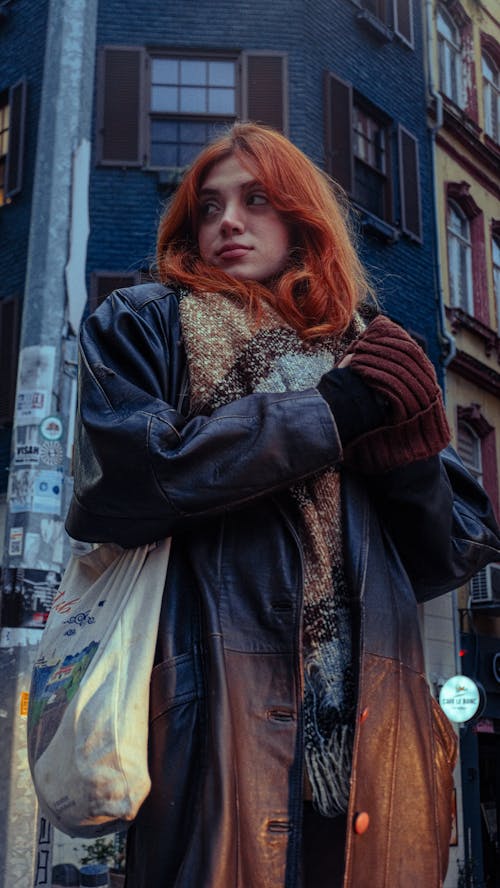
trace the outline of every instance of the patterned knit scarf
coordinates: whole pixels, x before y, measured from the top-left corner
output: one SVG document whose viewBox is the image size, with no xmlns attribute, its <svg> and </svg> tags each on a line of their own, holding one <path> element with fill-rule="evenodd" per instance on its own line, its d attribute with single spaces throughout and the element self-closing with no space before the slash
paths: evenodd
<svg viewBox="0 0 500 888">
<path fill-rule="evenodd" d="M 304 567 L 303 650 L 304 686 L 304 755 L 314 803 L 319 813 L 330 817 L 347 810 L 351 769 L 355 695 L 352 655 L 350 602 L 343 569 L 340 485 L 338 473 L 330 469 L 291 487 L 290 493 L 299 508 Z M 180 314 L 189 367 L 192 413 L 210 413 L 216 408 L 255 392 L 277 392 L 305 389 L 316 385 L 322 375 L 341 359 L 351 341 L 360 334 L 363 324 L 357 317 L 348 332 L 341 337 L 331 336 L 312 341 L 302 339 L 269 304 L 264 303 L 258 323 L 236 299 L 218 294 L 182 293 L 180 299 Z"/>
</svg>

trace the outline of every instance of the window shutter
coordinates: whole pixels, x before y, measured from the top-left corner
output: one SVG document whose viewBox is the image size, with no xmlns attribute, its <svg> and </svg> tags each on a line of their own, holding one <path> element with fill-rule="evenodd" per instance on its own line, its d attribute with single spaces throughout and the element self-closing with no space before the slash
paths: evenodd
<svg viewBox="0 0 500 888">
<path fill-rule="evenodd" d="M 9 89 L 10 118 L 9 131 L 9 144 L 6 165 L 6 178 L 5 199 L 8 200 L 21 191 L 22 183 L 26 102 L 26 91 L 27 87 L 26 80 L 24 79 L 19 81 Z"/>
<path fill-rule="evenodd" d="M 135 273 L 93 272 L 91 276 L 91 289 L 89 307 L 91 311 L 94 311 L 110 293 L 117 289 L 129 287 L 135 285 L 139 279 L 139 274 Z"/>
<path fill-rule="evenodd" d="M 11 424 L 13 418 L 15 397 L 20 319 L 20 304 L 17 298 L 0 300 L 0 425 Z"/>
<path fill-rule="evenodd" d="M 412 47 L 414 46 L 413 31 L 413 4 L 412 0 L 393 0 L 394 6 L 394 29 L 396 34 L 406 43 Z"/>
<path fill-rule="evenodd" d="M 325 162 L 326 170 L 348 193 L 352 193 L 353 181 L 352 113 L 352 86 L 329 72 L 325 73 Z"/>
<path fill-rule="evenodd" d="M 415 137 L 400 125 L 398 131 L 400 179 L 401 227 L 404 233 L 421 243 L 422 239 L 421 205 L 420 196 L 418 143 Z"/>
<path fill-rule="evenodd" d="M 97 142 L 98 163 L 105 165 L 138 166 L 143 165 L 143 142 L 141 120 L 141 111 L 143 107 L 144 71 L 144 58 L 142 49 L 126 47 L 106 47 L 101 50 L 99 61 Z"/>
<path fill-rule="evenodd" d="M 242 54 L 241 105 L 241 115 L 242 119 L 268 125 L 284 133 L 288 132 L 287 57 L 282 53 L 258 52 L 250 52 Z"/>
</svg>

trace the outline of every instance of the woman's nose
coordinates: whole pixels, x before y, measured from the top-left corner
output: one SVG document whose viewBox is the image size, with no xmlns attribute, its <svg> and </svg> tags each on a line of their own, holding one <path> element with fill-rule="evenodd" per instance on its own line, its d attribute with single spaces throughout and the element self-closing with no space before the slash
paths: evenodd
<svg viewBox="0 0 500 888">
<path fill-rule="evenodd" d="M 221 221 L 221 230 L 226 235 L 233 233 L 241 233 L 244 229 L 244 219 L 241 210 L 238 206 L 231 203 L 226 206 Z"/>
</svg>

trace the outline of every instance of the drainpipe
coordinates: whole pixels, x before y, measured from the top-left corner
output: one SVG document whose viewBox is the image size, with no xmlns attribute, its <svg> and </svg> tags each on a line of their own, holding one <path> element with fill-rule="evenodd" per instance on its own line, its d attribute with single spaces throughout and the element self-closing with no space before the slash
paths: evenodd
<svg viewBox="0 0 500 888">
<path fill-rule="evenodd" d="M 454 337 L 447 331 L 444 304 L 444 297 L 442 283 L 442 269 L 439 246 L 439 225 L 437 197 L 436 146 L 436 136 L 443 123 L 443 105 L 442 96 L 436 88 L 433 53 L 434 41 L 433 8 L 433 0 L 425 0 L 425 7 L 427 42 L 427 86 L 429 95 L 435 101 L 436 119 L 434 126 L 430 128 L 432 173 L 433 179 L 433 216 L 434 238 L 436 247 L 435 262 L 435 272 L 437 295 L 438 319 L 438 335 L 444 351 L 443 366 L 445 370 L 453 360 L 456 354 L 456 343 Z M 457 674 L 461 674 L 462 668 L 459 653 L 461 646 L 460 630 L 458 620 L 458 603 L 457 590 L 452 590 L 452 607 L 453 629 L 455 648 L 455 669 Z M 446 391 L 443 396 L 446 402 Z"/>
<path fill-rule="evenodd" d="M 437 203 L 436 136 L 443 123 L 443 106 L 442 97 L 436 88 L 435 84 L 433 50 L 434 42 L 433 11 L 433 0 L 425 0 L 426 29 L 427 33 L 427 86 L 429 94 L 435 103 L 436 113 L 436 120 L 434 126 L 430 129 L 432 170 L 433 180 L 433 216 L 434 236 L 436 248 L 435 267 L 439 327 L 438 332 L 440 341 L 446 351 L 443 361 L 445 371 L 456 355 L 456 343 L 454 337 L 447 331 L 446 326 L 442 280 L 442 269 L 439 246 L 439 224 Z M 452 590 L 452 611 L 455 654 L 455 665 L 456 675 L 461 673 L 462 667 L 459 653 L 461 646 L 460 630 L 458 620 L 458 603 L 457 590 Z"/>
<path fill-rule="evenodd" d="M 445 370 L 454 358 L 456 353 L 456 345 L 454 337 L 448 331 L 446 327 L 442 281 L 442 270 L 439 246 L 439 224 L 437 204 L 436 143 L 436 136 L 442 125 L 443 119 L 443 106 L 442 97 L 436 88 L 433 53 L 434 41 L 433 8 L 433 0 L 425 0 L 425 9 L 427 40 L 427 87 L 429 95 L 435 101 L 436 115 L 436 122 L 430 129 L 432 176 L 433 180 L 433 217 L 434 241 L 436 246 L 435 265 L 435 275 L 437 294 L 438 322 L 438 336 L 443 348 L 443 365 Z"/>
</svg>

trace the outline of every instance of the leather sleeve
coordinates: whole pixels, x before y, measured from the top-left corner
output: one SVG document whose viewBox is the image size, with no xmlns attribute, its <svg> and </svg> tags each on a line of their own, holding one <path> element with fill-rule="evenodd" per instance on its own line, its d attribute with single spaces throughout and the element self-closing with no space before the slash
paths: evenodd
<svg viewBox="0 0 500 888">
<path fill-rule="evenodd" d="M 128 301 L 127 292 L 117 291 L 83 325 L 80 342 L 79 406 L 75 447 L 74 495 L 67 521 L 68 532 L 76 538 L 97 541 L 113 540 L 129 546 L 170 534 L 182 522 L 239 506 L 255 498 L 272 493 L 339 461 L 343 452 L 330 408 L 316 389 L 280 394 L 256 393 L 216 410 L 212 414 L 186 418 L 178 408 L 182 345 L 178 340 L 180 327 L 168 314 L 164 300 L 152 299 L 138 310 Z"/>
<path fill-rule="evenodd" d="M 385 526 L 395 544 L 413 585 L 418 600 L 423 601 L 444 593 L 462 585 L 489 562 L 500 560 L 500 530 L 489 499 L 485 491 L 470 474 L 452 447 L 448 446 L 440 455 L 386 473 L 371 480 L 370 487 Z"/>
</svg>

